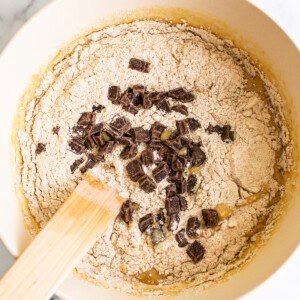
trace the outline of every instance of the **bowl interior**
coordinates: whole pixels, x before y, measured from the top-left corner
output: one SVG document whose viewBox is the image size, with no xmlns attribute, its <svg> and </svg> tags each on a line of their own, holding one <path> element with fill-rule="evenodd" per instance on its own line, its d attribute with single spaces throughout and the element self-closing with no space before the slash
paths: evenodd
<svg viewBox="0 0 300 300">
<path fill-rule="evenodd" d="M 0 60 L 0 87 L 3 105 L 0 111 L 0 130 L 2 147 L 0 147 L 2 189 L 0 191 L 0 232 L 3 240 L 13 255 L 18 256 L 24 249 L 31 239 L 24 226 L 15 196 L 10 168 L 10 138 L 13 116 L 22 94 L 30 84 L 32 75 L 40 72 L 62 47 L 91 28 L 102 26 L 106 24 L 119 22 L 121 17 L 128 12 L 129 19 L 140 18 L 167 18 L 176 21 L 184 18 L 193 25 L 203 25 L 211 27 L 213 31 L 233 40 L 260 61 L 262 65 L 274 79 L 287 100 L 296 145 L 300 136 L 296 134 L 300 111 L 300 91 L 299 87 L 300 63 L 298 50 L 279 27 L 265 15 L 247 1 L 173 0 L 133 0 L 126 2 L 119 0 L 57 0 L 39 13 L 27 23 L 15 37 L 4 51 Z M 270 241 L 250 264 L 227 281 L 203 292 L 191 291 L 175 297 L 179 299 L 189 299 L 198 297 L 221 298 L 225 292 L 228 298 L 236 298 L 244 294 L 265 280 L 286 260 L 299 244 L 300 220 L 300 201 L 296 201 L 299 190 L 299 178 L 296 178 L 295 190 L 289 196 L 289 204 L 286 214 Z M 59 289 L 58 294 L 66 299 L 93 299 L 106 297 L 110 299 L 128 299 L 132 298 L 88 284 L 70 275 Z"/>
</svg>

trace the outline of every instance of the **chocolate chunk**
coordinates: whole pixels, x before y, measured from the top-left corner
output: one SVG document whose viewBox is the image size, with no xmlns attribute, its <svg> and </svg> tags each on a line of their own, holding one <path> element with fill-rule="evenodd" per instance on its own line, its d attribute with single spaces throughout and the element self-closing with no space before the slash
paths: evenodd
<svg viewBox="0 0 300 300">
<path fill-rule="evenodd" d="M 88 136 L 88 138 L 87 136 L 84 142 L 84 145 L 86 149 L 91 150 L 96 146 L 96 142 L 95 144 L 93 137 L 92 139 L 92 136 Z"/>
<path fill-rule="evenodd" d="M 92 111 L 98 113 L 102 111 L 105 107 L 103 105 L 99 104 L 100 105 L 93 105 L 92 107 Z"/>
<path fill-rule="evenodd" d="M 114 104 L 118 104 L 120 103 L 120 99 L 121 91 L 119 87 L 117 86 L 110 86 L 108 92 L 108 99 Z"/>
<path fill-rule="evenodd" d="M 173 105 L 171 109 L 176 112 L 178 112 L 186 116 L 188 116 L 188 108 L 184 105 L 175 105 L 174 107 Z"/>
<path fill-rule="evenodd" d="M 72 128 L 72 132 L 78 137 L 83 137 L 88 134 L 88 133 L 90 129 L 89 127 L 79 126 L 81 125 L 77 125 Z"/>
<path fill-rule="evenodd" d="M 163 147 L 162 143 L 159 141 L 152 141 L 149 143 L 149 147 L 155 149 L 161 149 L 159 148 Z"/>
<path fill-rule="evenodd" d="M 136 85 L 132 86 L 133 93 L 136 94 L 144 94 L 146 91 L 146 87 L 143 85 Z"/>
<path fill-rule="evenodd" d="M 139 109 L 135 106 L 130 104 L 129 106 L 125 107 L 123 107 L 124 110 L 134 115 L 136 115 L 138 113 Z"/>
<path fill-rule="evenodd" d="M 176 242 L 177 240 L 178 245 L 180 248 L 184 247 L 188 245 L 188 241 L 185 234 L 185 229 L 181 229 L 180 232 L 179 230 L 175 236 Z"/>
<path fill-rule="evenodd" d="M 169 166 L 168 168 L 167 164 L 164 163 L 160 165 L 154 169 L 152 173 L 154 178 L 157 183 L 158 183 L 164 179 L 168 174 L 169 170 Z"/>
<path fill-rule="evenodd" d="M 177 196 L 179 197 L 180 210 L 183 211 L 187 210 L 187 201 L 185 197 L 181 195 Z"/>
<path fill-rule="evenodd" d="M 89 125 L 93 125 L 95 122 L 96 118 L 96 114 L 92 112 L 83 112 L 77 123 L 79 125 L 84 125 L 82 126 Z"/>
<path fill-rule="evenodd" d="M 46 144 L 42 143 L 38 143 L 36 147 L 36 152 L 35 150 L 36 155 L 38 155 L 43 152 L 46 151 Z"/>
<path fill-rule="evenodd" d="M 133 211 L 132 206 L 132 202 L 130 200 L 126 200 L 122 205 L 120 210 L 120 214 L 119 215 L 124 222 L 128 224 L 132 221 L 132 213 Z"/>
<path fill-rule="evenodd" d="M 160 148 L 158 152 L 160 158 L 165 161 L 167 159 L 169 152 L 168 148 L 164 146 Z"/>
<path fill-rule="evenodd" d="M 157 222 L 159 226 L 163 226 L 165 224 L 166 220 L 165 215 L 164 208 L 160 208 L 159 211 L 156 216 L 156 222 Z"/>
<path fill-rule="evenodd" d="M 153 225 L 154 221 L 153 214 L 151 213 L 148 214 L 139 219 L 139 228 L 142 233 L 143 233 L 149 228 Z"/>
<path fill-rule="evenodd" d="M 163 100 L 159 102 L 156 105 L 157 109 L 161 110 L 167 113 L 170 113 L 171 111 L 171 107 L 168 101 L 167 100 Z"/>
<path fill-rule="evenodd" d="M 142 85 L 134 85 L 132 88 L 132 89 L 134 96 L 132 102 L 132 103 L 134 106 L 138 106 L 143 104 L 144 95 L 146 91 L 146 87 Z"/>
<path fill-rule="evenodd" d="M 192 162 L 192 166 L 198 166 L 202 165 L 205 161 L 206 159 L 206 155 L 203 150 L 202 150 L 198 144 L 194 144 L 191 150 Z"/>
<path fill-rule="evenodd" d="M 88 159 L 90 159 L 96 162 L 97 163 L 101 161 L 104 161 L 104 157 L 103 154 L 99 153 L 97 154 L 89 153 L 88 155 Z"/>
<path fill-rule="evenodd" d="M 86 172 L 88 169 L 92 169 L 96 164 L 96 161 L 91 158 L 89 158 L 83 167 L 82 166 L 80 170 L 82 174 Z"/>
<path fill-rule="evenodd" d="M 160 141 L 160 137 L 162 133 L 166 127 L 162 124 L 159 122 L 158 121 L 154 122 L 151 126 L 150 131 L 151 140 Z"/>
<path fill-rule="evenodd" d="M 129 146 L 133 144 L 132 138 L 130 137 L 124 136 L 124 135 L 117 139 L 117 140 L 120 144 L 124 145 Z"/>
<path fill-rule="evenodd" d="M 77 138 L 74 138 L 69 141 L 69 146 L 72 152 L 74 152 L 76 154 L 82 154 L 85 150 L 84 144 L 82 143 L 84 143 L 81 139 Z"/>
<path fill-rule="evenodd" d="M 162 92 L 150 92 L 149 94 L 148 92 L 148 97 L 151 102 L 151 103 L 156 104 L 167 98 L 167 94 Z"/>
<path fill-rule="evenodd" d="M 165 236 L 163 232 L 162 228 L 158 227 L 160 228 L 154 228 L 151 230 L 150 237 L 152 241 L 153 244 L 156 245 L 162 242 L 163 240 L 164 242 Z"/>
<path fill-rule="evenodd" d="M 148 149 L 142 151 L 141 156 L 142 163 L 146 166 L 149 166 L 153 164 L 154 163 L 154 159 L 153 150 L 148 148 Z"/>
<path fill-rule="evenodd" d="M 116 117 L 110 124 L 110 126 L 112 130 L 120 135 L 121 135 L 128 131 L 129 130 L 131 125 L 128 119 L 124 117 Z"/>
<path fill-rule="evenodd" d="M 73 174 L 78 167 L 84 162 L 84 159 L 82 158 L 75 160 L 71 166 L 70 167 L 71 173 Z"/>
<path fill-rule="evenodd" d="M 200 125 L 199 121 L 194 118 L 188 118 L 187 120 L 189 127 L 190 130 L 193 131 L 197 130 L 197 129 L 201 128 L 201 123 Z"/>
<path fill-rule="evenodd" d="M 169 140 L 163 141 L 164 146 L 165 145 L 176 153 L 178 153 L 178 152 L 181 148 L 181 143 L 179 139 L 177 141 L 177 139 L 175 140 Z"/>
<path fill-rule="evenodd" d="M 178 159 L 177 159 L 171 163 L 171 166 L 172 170 L 177 171 L 183 171 L 184 167 L 182 162 Z"/>
<path fill-rule="evenodd" d="M 101 133 L 97 133 L 95 134 L 94 134 L 91 136 L 93 140 L 95 145 L 99 147 L 104 145 L 105 143 L 105 141 L 102 134 Z"/>
<path fill-rule="evenodd" d="M 204 248 L 198 241 L 194 241 L 193 243 L 189 245 L 187 249 L 187 253 L 191 259 L 192 259 L 194 263 L 198 263 L 201 259 L 203 259 L 205 253 L 205 249 Z"/>
<path fill-rule="evenodd" d="M 180 212 L 180 208 L 179 199 L 177 196 L 173 196 L 166 199 L 166 201 L 165 206 L 166 204 L 166 210 L 168 215 L 175 214 Z"/>
<path fill-rule="evenodd" d="M 150 193 L 154 191 L 156 187 L 156 185 L 155 183 L 149 176 L 145 175 L 143 177 L 139 179 L 140 188 L 146 193 Z"/>
<path fill-rule="evenodd" d="M 189 128 L 188 123 L 186 119 L 182 120 L 177 120 L 176 122 L 176 126 L 180 134 L 183 135 L 188 134 L 189 130 Z"/>
<path fill-rule="evenodd" d="M 172 231 L 176 231 L 178 228 L 180 220 L 180 218 L 178 214 L 174 214 L 170 215 L 170 217 L 168 226 L 168 230 L 174 232 Z"/>
<path fill-rule="evenodd" d="M 188 91 L 184 88 L 177 88 L 168 92 L 168 96 L 176 100 L 186 103 L 186 102 L 190 102 L 194 100 L 195 98 L 195 97 L 192 93 Z"/>
<path fill-rule="evenodd" d="M 137 146 L 133 144 L 134 145 L 127 146 L 121 151 L 120 156 L 123 159 L 129 159 L 135 157 L 137 154 Z"/>
<path fill-rule="evenodd" d="M 136 127 L 131 129 L 131 132 L 134 142 L 139 143 L 145 142 L 149 142 L 150 140 L 149 130 L 147 130 L 141 127 Z"/>
<path fill-rule="evenodd" d="M 149 94 L 145 94 L 142 99 L 142 104 L 145 110 L 146 109 L 150 109 L 152 106 L 152 102 L 149 96 Z"/>
<path fill-rule="evenodd" d="M 172 170 L 171 171 L 169 174 L 169 180 L 172 181 L 178 181 L 183 180 L 183 172 L 181 171 L 176 171 L 176 172 Z"/>
<path fill-rule="evenodd" d="M 103 128 L 104 124 L 103 126 L 103 123 L 97 123 L 99 124 L 95 124 L 94 127 L 93 125 L 90 131 L 90 135 L 96 134 L 101 132 Z"/>
<path fill-rule="evenodd" d="M 206 129 L 206 132 L 209 134 L 215 133 L 222 134 L 223 130 L 223 128 L 222 127 L 218 125 L 214 126 L 210 124 L 209 125 Z"/>
<path fill-rule="evenodd" d="M 129 67 L 130 69 L 145 73 L 149 73 L 150 65 L 150 63 L 136 58 L 131 58 L 129 61 Z"/>
<path fill-rule="evenodd" d="M 128 107 L 133 100 L 134 96 L 134 94 L 132 88 L 128 88 L 123 94 L 120 99 L 120 104 L 124 106 L 122 107 Z"/>
<path fill-rule="evenodd" d="M 114 149 L 116 145 L 115 141 L 109 141 L 103 146 L 102 151 L 107 153 L 111 153 Z"/>
<path fill-rule="evenodd" d="M 223 129 L 221 136 L 222 141 L 226 143 L 230 143 L 234 141 L 234 133 L 235 132 L 231 131 L 231 126 L 229 125 L 225 125 L 224 124 Z"/>
<path fill-rule="evenodd" d="M 190 195 L 193 191 L 193 190 L 195 187 L 197 183 L 197 179 L 196 175 L 190 175 L 188 176 L 187 185 L 187 191 Z"/>
<path fill-rule="evenodd" d="M 202 212 L 202 216 L 206 227 L 211 228 L 217 226 L 219 222 L 219 218 L 217 210 L 213 209 L 203 209 Z"/>
<path fill-rule="evenodd" d="M 56 126 L 52 128 L 52 133 L 58 135 L 60 128 L 60 126 Z"/>
<path fill-rule="evenodd" d="M 181 137 L 181 142 L 182 146 L 188 148 L 188 149 L 193 147 L 194 143 L 193 141 L 185 137 Z"/>
<path fill-rule="evenodd" d="M 200 235 L 200 222 L 198 218 L 196 217 L 190 217 L 187 222 L 187 225 L 186 229 L 187 235 L 191 238 L 198 238 Z"/>
<path fill-rule="evenodd" d="M 179 180 L 176 180 L 175 185 L 176 183 L 177 192 L 178 194 L 182 194 L 186 193 L 187 189 L 187 180 L 184 178 L 183 178 Z"/>
<path fill-rule="evenodd" d="M 177 195 L 176 190 L 176 186 L 175 184 L 171 184 L 167 186 L 166 189 L 166 197 L 169 198 Z"/>
<path fill-rule="evenodd" d="M 126 167 L 127 172 L 129 177 L 132 181 L 136 182 L 145 174 L 143 170 L 142 165 L 139 160 L 135 159 L 128 163 L 128 164 Z"/>
</svg>

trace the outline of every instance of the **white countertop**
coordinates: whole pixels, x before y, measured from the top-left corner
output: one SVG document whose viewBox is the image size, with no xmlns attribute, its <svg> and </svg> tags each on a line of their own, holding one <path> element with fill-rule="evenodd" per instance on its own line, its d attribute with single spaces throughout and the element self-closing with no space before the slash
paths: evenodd
<svg viewBox="0 0 300 300">
<path fill-rule="evenodd" d="M 253 300 L 267 299 L 278 300 L 287 299 L 289 300 L 300 299 L 300 256 L 298 251 L 297 257 L 293 255 L 289 262 L 281 267 L 281 271 L 276 273 L 262 285 L 258 287 L 242 299 Z M 0 0 L 0 53 L 17 30 L 37 11 L 53 0 Z M 250 1 L 263 10 L 267 14 L 273 18 L 292 39 L 299 49 L 300 47 L 300 0 L 252 0 Z M 13 259 L 0 241 L 0 277 L 13 261 Z"/>
</svg>

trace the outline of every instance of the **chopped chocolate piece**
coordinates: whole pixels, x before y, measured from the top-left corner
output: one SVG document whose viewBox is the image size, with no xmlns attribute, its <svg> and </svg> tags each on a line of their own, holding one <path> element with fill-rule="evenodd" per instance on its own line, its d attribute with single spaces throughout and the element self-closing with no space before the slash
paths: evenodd
<svg viewBox="0 0 300 300">
<path fill-rule="evenodd" d="M 150 63 L 136 58 L 131 58 L 129 61 L 129 67 L 130 69 L 145 73 L 149 73 Z"/>
<path fill-rule="evenodd" d="M 175 196 L 176 196 L 176 186 L 175 184 L 171 184 L 167 186 L 166 189 L 166 197 L 169 198 Z"/>
<path fill-rule="evenodd" d="M 90 158 L 89 158 L 83 167 L 82 166 L 80 170 L 82 174 L 86 172 L 88 169 L 92 169 L 96 164 L 96 161 Z"/>
<path fill-rule="evenodd" d="M 128 163 L 128 164 L 126 167 L 128 175 L 132 181 L 136 182 L 145 174 L 143 170 L 141 162 L 139 160 L 135 159 Z"/>
<path fill-rule="evenodd" d="M 189 128 L 188 124 L 187 119 L 183 119 L 185 120 L 177 120 L 176 122 L 176 126 L 180 134 L 184 135 L 188 133 L 189 132 Z"/>
<path fill-rule="evenodd" d="M 151 102 L 151 103 L 156 104 L 161 101 L 166 99 L 167 98 L 167 94 L 162 92 L 150 92 L 149 94 L 148 92 L 148 97 Z"/>
<path fill-rule="evenodd" d="M 164 143 L 162 144 L 166 144 L 165 145 L 176 153 L 180 150 L 181 146 L 181 144 L 179 140 L 167 140 L 162 142 Z"/>
<path fill-rule="evenodd" d="M 70 167 L 71 173 L 73 174 L 78 167 L 84 162 L 84 159 L 82 158 L 75 160 L 71 166 Z"/>
<path fill-rule="evenodd" d="M 169 168 L 167 164 L 164 163 L 160 165 L 154 169 L 152 173 L 154 178 L 157 183 L 158 183 L 164 179 L 168 174 L 169 170 Z"/>
<path fill-rule="evenodd" d="M 77 123 L 79 125 L 93 125 L 95 122 L 96 118 L 96 114 L 92 112 L 83 112 Z"/>
<path fill-rule="evenodd" d="M 150 236 L 153 244 L 156 245 L 162 242 L 163 240 L 164 242 L 165 236 L 163 232 L 162 228 L 158 227 L 160 228 L 153 228 L 151 231 Z"/>
<path fill-rule="evenodd" d="M 193 190 L 195 187 L 197 183 L 197 179 L 196 175 L 190 175 L 188 176 L 187 185 L 187 191 L 190 195 L 193 191 Z"/>
<path fill-rule="evenodd" d="M 165 161 L 167 159 L 169 151 L 167 147 L 163 146 L 159 149 L 158 153 L 160 158 Z"/>
<path fill-rule="evenodd" d="M 161 149 L 159 148 L 163 147 L 162 143 L 159 141 L 151 141 L 149 144 L 150 148 L 157 149 Z"/>
<path fill-rule="evenodd" d="M 188 102 L 192 102 L 195 98 L 195 97 L 192 93 L 188 91 L 184 88 L 177 88 L 168 92 L 168 96 L 174 99 L 185 103 Z"/>
<path fill-rule="evenodd" d="M 194 144 L 191 150 L 192 154 L 191 153 L 192 159 L 192 166 L 198 166 L 202 165 L 205 161 L 206 159 L 206 155 L 204 151 L 202 150 L 198 144 Z"/>
<path fill-rule="evenodd" d="M 154 221 L 153 214 L 151 213 L 148 214 L 139 219 L 139 228 L 142 233 L 143 233 L 149 228 L 153 225 Z"/>
<path fill-rule="evenodd" d="M 100 112 L 105 108 L 103 105 L 99 104 L 100 105 L 93 105 L 92 107 L 92 111 L 95 112 L 99 113 Z"/>
<path fill-rule="evenodd" d="M 152 107 L 152 102 L 150 96 L 149 98 L 149 94 L 145 94 L 142 100 L 142 104 L 145 109 L 148 109 Z"/>
<path fill-rule="evenodd" d="M 172 106 L 171 110 L 172 108 L 172 110 L 182 114 L 186 116 L 188 116 L 188 108 L 184 105 L 174 105 L 176 106 Z"/>
<path fill-rule="evenodd" d="M 75 153 L 76 154 L 82 154 L 85 150 L 85 148 L 82 140 L 78 138 L 74 138 L 69 141 L 69 144 L 71 151 Z"/>
<path fill-rule="evenodd" d="M 128 88 L 123 94 L 120 99 L 120 103 L 125 107 L 129 106 L 132 101 L 133 101 L 134 95 L 134 94 L 131 88 Z"/>
<path fill-rule="evenodd" d="M 182 146 L 188 148 L 192 148 L 193 144 L 194 145 L 193 141 L 185 137 L 181 137 L 181 142 Z"/>
<path fill-rule="evenodd" d="M 180 212 L 180 208 L 179 199 L 177 196 L 167 197 L 165 204 L 166 206 L 167 214 L 169 215 L 173 214 L 178 213 Z"/>
<path fill-rule="evenodd" d="M 168 226 L 168 230 L 174 232 L 172 231 L 176 231 L 178 229 L 179 221 L 180 223 L 180 218 L 178 214 L 174 214 L 170 215 L 170 217 Z"/>
<path fill-rule="evenodd" d="M 72 132 L 77 136 L 79 137 L 83 137 L 88 133 L 86 132 L 90 129 L 82 126 L 77 125 L 72 128 Z"/>
<path fill-rule="evenodd" d="M 105 146 L 106 146 L 105 148 L 105 152 L 110 153 L 113 151 L 116 145 L 117 144 L 113 141 L 108 141 Z"/>
<path fill-rule="evenodd" d="M 172 153 L 169 152 L 171 151 L 168 151 L 165 157 L 164 161 L 165 161 L 170 167 L 175 160 L 176 162 L 177 157 L 176 154 Z"/>
<path fill-rule="evenodd" d="M 200 222 L 198 218 L 196 217 L 190 217 L 187 222 L 187 225 L 186 229 L 187 235 L 191 238 L 198 238 L 200 235 Z"/>
<path fill-rule="evenodd" d="M 146 87 L 142 85 L 134 85 L 132 88 L 132 89 L 134 96 L 132 102 L 132 103 L 134 106 L 138 106 L 143 104 L 143 101 L 144 95 L 146 91 Z"/>
<path fill-rule="evenodd" d="M 102 161 L 104 161 L 104 157 L 103 154 L 99 154 L 101 153 L 97 154 L 89 153 L 88 155 L 88 159 L 90 159 L 96 162 L 96 163 Z"/>
<path fill-rule="evenodd" d="M 234 141 L 234 133 L 235 132 L 231 131 L 231 126 L 229 125 L 225 125 L 224 124 L 223 129 L 221 136 L 222 141 L 226 143 L 230 143 Z"/>
<path fill-rule="evenodd" d="M 184 168 L 186 167 L 188 162 L 189 162 L 189 157 L 185 157 L 179 156 L 178 159 L 183 165 L 183 169 Z"/>
<path fill-rule="evenodd" d="M 178 159 L 174 161 L 171 163 L 171 166 L 172 170 L 177 171 L 183 171 L 184 167 L 182 162 Z"/>
<path fill-rule="evenodd" d="M 154 159 L 153 150 L 148 148 L 148 149 L 142 151 L 141 156 L 142 163 L 146 166 L 149 166 L 153 164 L 154 163 Z"/>
<path fill-rule="evenodd" d="M 132 202 L 130 200 L 126 200 L 122 205 L 120 210 L 120 214 L 119 215 L 124 222 L 128 224 L 132 221 Z"/>
<path fill-rule="evenodd" d="M 134 96 L 130 106 L 135 106 L 133 107 L 137 112 L 138 110 L 138 106 L 142 105 L 143 103 L 144 95 L 142 94 L 135 94 L 134 92 Z"/>
<path fill-rule="evenodd" d="M 183 178 L 179 180 L 176 180 L 175 185 L 176 183 L 177 192 L 178 194 L 182 194 L 186 193 L 187 189 L 187 180 L 184 178 Z"/>
<path fill-rule="evenodd" d="M 188 241 L 185 234 L 185 229 L 181 229 L 180 232 L 179 230 L 175 236 L 175 238 L 178 244 L 178 248 L 179 246 L 180 248 L 184 247 L 188 245 Z"/>
<path fill-rule="evenodd" d="M 176 129 L 177 130 L 173 130 L 169 138 L 172 140 L 177 139 L 180 135 L 179 131 Z"/>
<path fill-rule="evenodd" d="M 192 259 L 194 263 L 198 263 L 199 261 L 203 259 L 205 253 L 205 249 L 204 248 L 198 241 L 194 241 L 193 243 L 189 245 L 187 249 L 187 253 L 191 259 Z"/>
<path fill-rule="evenodd" d="M 133 85 L 132 88 L 134 94 L 144 94 L 146 91 L 146 87 L 144 85 L 140 85 L 136 84 L 138 85 Z"/>
<path fill-rule="evenodd" d="M 95 145 L 99 146 L 99 147 L 104 145 L 105 143 L 105 141 L 102 134 L 98 133 L 96 134 L 94 134 L 91 136 L 95 144 Z"/>
<path fill-rule="evenodd" d="M 202 212 L 202 216 L 206 227 L 211 228 L 217 226 L 219 221 L 219 216 L 217 210 L 213 209 L 203 209 Z"/>
<path fill-rule="evenodd" d="M 131 131 L 133 139 L 136 143 L 149 142 L 150 140 L 149 130 L 147 130 L 141 127 L 135 127 L 131 129 Z"/>
<path fill-rule="evenodd" d="M 224 129 L 220 126 L 219 125 L 213 126 L 210 124 L 209 125 L 206 129 L 206 132 L 209 134 L 215 133 L 222 134 L 223 130 Z"/>
<path fill-rule="evenodd" d="M 159 226 L 163 226 L 165 224 L 166 220 L 164 210 L 164 208 L 160 208 L 159 211 L 156 216 L 156 222 L 157 222 Z"/>
<path fill-rule="evenodd" d="M 125 107 L 124 106 L 124 110 L 134 115 L 136 115 L 138 113 L 139 109 L 135 106 L 130 104 L 129 106 Z"/>
<path fill-rule="evenodd" d="M 110 86 L 108 92 L 108 99 L 114 104 L 118 104 L 120 103 L 120 99 L 121 91 L 119 87 L 117 86 Z"/>
<path fill-rule="evenodd" d="M 118 117 L 114 119 L 110 124 L 111 129 L 121 135 L 128 131 L 129 130 L 131 125 L 128 119 L 124 117 Z"/>
<path fill-rule="evenodd" d="M 120 157 L 123 159 L 129 159 L 135 157 L 137 154 L 137 146 L 133 144 L 133 145 L 126 146 L 122 151 L 121 150 Z"/>
<path fill-rule="evenodd" d="M 156 104 L 156 107 L 160 110 L 165 111 L 163 112 L 169 113 L 171 112 L 171 108 L 169 102 L 166 100 L 162 100 Z"/>
<path fill-rule="evenodd" d="M 116 140 L 122 145 L 128 146 L 132 145 L 133 142 L 132 141 L 131 137 L 127 136 L 124 136 L 124 135 L 120 137 Z"/>
<path fill-rule="evenodd" d="M 61 126 L 56 126 L 52 128 L 52 133 L 57 135 L 59 133 L 60 127 Z"/>
<path fill-rule="evenodd" d="M 155 140 L 160 141 L 160 137 L 162 133 L 166 127 L 162 124 L 159 122 L 158 121 L 154 122 L 151 126 L 150 132 L 151 138 L 151 140 Z"/>
<path fill-rule="evenodd" d="M 193 131 L 197 130 L 197 129 L 201 128 L 201 123 L 200 125 L 199 121 L 194 118 L 188 118 L 187 120 L 189 127 L 190 130 Z"/>
<path fill-rule="evenodd" d="M 180 210 L 183 211 L 187 210 L 187 201 L 185 197 L 181 195 L 177 196 L 179 197 Z"/>
<path fill-rule="evenodd" d="M 182 171 L 178 171 L 174 172 L 176 171 L 171 170 L 169 174 L 169 180 L 172 181 L 178 181 L 183 180 L 183 173 Z"/>
<path fill-rule="evenodd" d="M 42 143 L 38 143 L 36 147 L 36 152 L 35 150 L 36 155 L 38 155 L 43 152 L 46 151 L 46 144 Z"/>
<path fill-rule="evenodd" d="M 96 146 L 96 142 L 95 144 L 93 137 L 92 139 L 92 136 L 88 136 L 88 138 L 87 136 L 84 142 L 84 145 L 86 149 L 91 150 Z"/>
<path fill-rule="evenodd" d="M 155 190 L 156 186 L 155 182 L 149 177 L 149 176 L 145 175 L 139 180 L 140 187 L 144 192 L 149 193 L 153 192 Z"/>
<path fill-rule="evenodd" d="M 93 126 L 92 127 L 89 134 L 92 135 L 96 134 L 101 132 L 103 128 L 103 123 L 100 123 L 96 124 Z"/>
</svg>

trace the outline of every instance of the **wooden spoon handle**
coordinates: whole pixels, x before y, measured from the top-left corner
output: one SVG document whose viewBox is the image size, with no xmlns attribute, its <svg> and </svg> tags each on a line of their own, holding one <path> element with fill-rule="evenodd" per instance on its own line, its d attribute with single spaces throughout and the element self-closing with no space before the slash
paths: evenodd
<svg viewBox="0 0 300 300">
<path fill-rule="evenodd" d="M 77 187 L 70 197 L 57 212 L 47 225 L 38 235 L 3 278 L 0 282 L 0 300 L 35 300 L 48 299 L 55 291 L 58 286 L 81 258 L 86 253 L 96 240 L 105 230 L 118 214 L 122 201 L 114 190 L 106 188 L 101 184 L 92 184 L 86 181 L 82 181 Z"/>
</svg>

